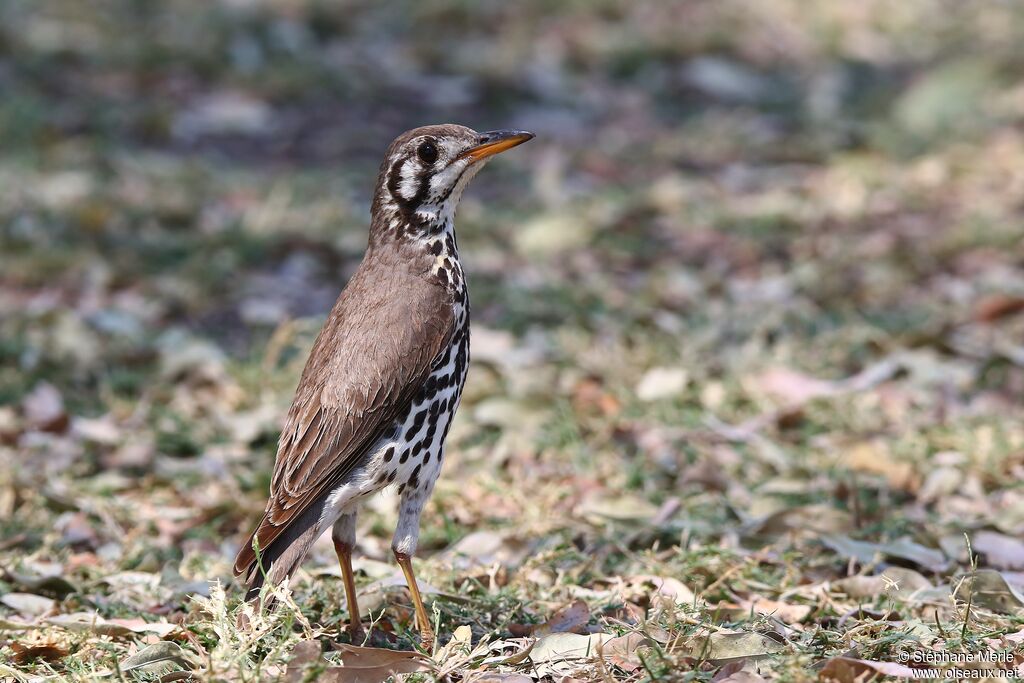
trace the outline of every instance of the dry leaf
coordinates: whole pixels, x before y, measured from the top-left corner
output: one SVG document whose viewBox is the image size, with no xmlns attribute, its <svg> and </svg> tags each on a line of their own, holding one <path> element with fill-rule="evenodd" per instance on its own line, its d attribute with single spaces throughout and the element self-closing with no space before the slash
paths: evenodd
<svg viewBox="0 0 1024 683">
<path fill-rule="evenodd" d="M 622 669 L 629 672 L 637 671 L 643 667 L 639 652 L 640 648 L 650 645 L 650 640 L 644 635 L 640 633 L 629 633 L 629 634 L 612 639 L 602 644 L 601 649 L 602 656 L 610 660 L 613 664 Z"/>
<path fill-rule="evenodd" d="M 789 532 L 818 535 L 819 534 L 833 534 L 852 531 L 854 527 L 853 520 L 848 512 L 826 505 L 817 504 L 779 510 L 761 519 L 750 522 L 745 529 L 745 535 L 778 535 Z"/>
<path fill-rule="evenodd" d="M 716 676 L 712 679 L 714 683 L 765 683 L 765 679 L 756 673 L 740 670 L 721 677 Z"/>
<path fill-rule="evenodd" d="M 941 551 L 928 548 L 906 538 L 887 543 L 873 543 L 855 540 L 843 535 L 822 536 L 822 542 L 842 556 L 853 559 L 863 564 L 871 564 L 879 557 L 889 556 L 907 560 L 932 571 L 940 572 L 949 567 L 950 563 Z"/>
<path fill-rule="evenodd" d="M 989 531 L 979 531 L 972 536 L 971 547 L 986 556 L 988 564 L 999 569 L 1024 569 L 1024 542 L 1016 538 L 1001 533 Z"/>
<path fill-rule="evenodd" d="M 341 644 L 335 646 L 341 666 L 333 665 L 322 655 L 320 643 L 316 641 L 303 641 L 294 647 L 292 660 L 285 675 L 287 683 L 298 683 L 305 680 L 314 666 L 317 670 L 316 681 L 327 683 L 383 683 L 395 675 L 429 671 L 431 667 L 428 660 L 422 655 L 417 653 Z"/>
<path fill-rule="evenodd" d="M 975 304 L 973 317 L 976 322 L 991 323 L 1024 310 L 1024 297 L 1001 294 L 995 294 L 983 298 Z"/>
<path fill-rule="evenodd" d="M 837 683 L 863 683 L 884 676 L 915 679 L 920 677 L 919 673 L 910 667 L 897 663 L 869 661 L 845 657 L 837 657 L 829 660 L 819 672 L 819 680 Z"/>
<path fill-rule="evenodd" d="M 743 601 L 741 605 L 745 611 L 752 611 L 758 614 L 774 617 L 787 624 L 797 624 L 807 618 L 812 611 L 812 606 L 769 600 L 764 598 L 756 597 L 752 600 Z"/>
<path fill-rule="evenodd" d="M 0 596 L 0 602 L 21 614 L 30 617 L 35 617 L 43 615 L 54 610 L 57 604 L 55 600 L 34 594 L 26 593 L 11 592 Z"/>
<path fill-rule="evenodd" d="M 171 641 L 160 641 L 149 645 L 122 661 L 119 666 L 120 670 L 126 672 L 134 670 L 149 672 L 162 671 L 166 672 L 167 668 L 191 668 L 187 655 L 177 644 Z"/>
<path fill-rule="evenodd" d="M 878 440 L 872 440 L 859 443 L 852 446 L 845 453 L 845 463 L 853 471 L 880 475 L 885 477 L 890 487 L 898 490 L 915 491 L 918 487 L 918 478 L 912 464 L 894 459 L 891 450 L 886 442 Z"/>
<path fill-rule="evenodd" d="M 832 587 L 854 599 L 873 598 L 883 594 L 888 594 L 903 600 L 910 599 L 916 592 L 932 588 L 932 584 L 922 575 L 912 570 L 900 567 L 889 567 L 879 574 L 874 576 L 854 576 L 832 582 Z"/>
<path fill-rule="evenodd" d="M 534 629 L 534 634 L 543 635 L 551 633 L 568 632 L 585 634 L 587 625 L 590 619 L 590 612 L 586 602 L 578 599 L 571 604 L 560 609 L 545 622 Z"/>
<path fill-rule="evenodd" d="M 978 570 L 959 584 L 955 597 L 962 602 L 971 602 L 974 606 L 989 610 L 998 614 L 1020 615 L 1024 610 L 1024 597 L 1013 588 L 999 572 L 992 570 Z"/>
<path fill-rule="evenodd" d="M 554 633 L 538 639 L 529 658 L 535 663 L 539 663 L 575 659 L 586 659 L 596 656 L 601 645 L 611 640 L 612 636 L 601 633 L 582 635 L 570 633 Z"/>
<path fill-rule="evenodd" d="M 783 644 L 765 634 L 745 631 L 732 632 L 721 631 L 705 636 L 695 636 L 679 647 L 692 658 L 704 658 L 716 664 L 722 664 L 735 660 L 761 657 L 780 652 L 783 648 Z"/>
<path fill-rule="evenodd" d="M 77 612 L 45 618 L 44 623 L 75 632 L 88 632 L 115 637 L 124 637 L 140 633 L 153 633 L 162 636 L 181 628 L 177 625 L 166 622 L 147 622 L 139 618 L 127 619 L 106 619 L 95 613 Z"/>
<path fill-rule="evenodd" d="M 55 662 L 61 660 L 69 654 L 69 651 L 64 647 L 54 643 L 47 643 L 26 645 L 13 641 L 8 644 L 13 652 L 12 660 L 15 664 L 22 665 L 29 664 L 37 660 L 42 660 L 50 662 Z"/>
<path fill-rule="evenodd" d="M 673 397 L 681 393 L 686 387 L 688 380 L 688 373 L 684 368 L 656 367 L 647 371 L 642 377 L 636 388 L 636 396 L 643 401 L 654 401 Z"/>
<path fill-rule="evenodd" d="M 833 382 L 818 379 L 787 368 L 773 368 L 753 377 L 749 378 L 748 383 L 756 392 L 767 394 L 788 404 L 802 404 L 819 397 L 833 395 L 837 390 Z"/>
<path fill-rule="evenodd" d="M 63 432 L 70 421 L 65 411 L 62 397 L 59 391 L 49 383 L 41 382 L 23 399 L 22 406 L 26 421 L 36 429 L 51 432 Z"/>
<path fill-rule="evenodd" d="M 687 586 L 677 579 L 672 577 L 664 577 L 649 575 L 638 575 L 630 578 L 627 584 L 627 590 L 630 600 L 635 602 L 637 595 L 649 598 L 656 596 L 668 597 L 676 603 L 684 605 L 693 605 L 696 601 L 696 596 Z"/>
</svg>

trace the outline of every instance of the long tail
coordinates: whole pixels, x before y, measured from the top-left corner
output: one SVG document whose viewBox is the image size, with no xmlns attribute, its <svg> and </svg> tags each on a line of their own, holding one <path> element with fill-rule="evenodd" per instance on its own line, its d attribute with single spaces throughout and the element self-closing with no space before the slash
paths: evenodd
<svg viewBox="0 0 1024 683">
<path fill-rule="evenodd" d="M 268 519 L 264 518 L 247 542 L 239 552 L 235 567 L 236 573 L 243 578 L 247 586 L 246 600 L 256 600 L 264 583 L 268 581 L 275 586 L 294 573 L 321 532 L 319 522 L 326 502 L 325 498 L 314 502 L 300 515 L 291 521 L 286 528 L 273 535 L 264 532 L 270 531 Z M 259 546 L 259 556 L 252 549 L 252 538 L 268 538 L 272 538 L 266 547 Z"/>
</svg>

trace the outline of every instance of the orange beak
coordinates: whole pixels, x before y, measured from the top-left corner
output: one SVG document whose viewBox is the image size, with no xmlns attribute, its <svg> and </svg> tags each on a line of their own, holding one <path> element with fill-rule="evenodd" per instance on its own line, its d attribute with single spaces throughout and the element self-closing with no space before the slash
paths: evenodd
<svg viewBox="0 0 1024 683">
<path fill-rule="evenodd" d="M 517 146 L 535 137 L 534 134 L 525 131 L 499 130 L 482 133 L 479 138 L 479 144 L 459 154 L 458 159 L 469 158 L 474 162 L 479 161 Z"/>
</svg>

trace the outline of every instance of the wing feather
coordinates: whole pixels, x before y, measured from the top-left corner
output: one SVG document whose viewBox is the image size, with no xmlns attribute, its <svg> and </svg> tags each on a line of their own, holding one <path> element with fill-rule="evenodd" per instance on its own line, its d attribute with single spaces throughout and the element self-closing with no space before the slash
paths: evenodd
<svg viewBox="0 0 1024 683">
<path fill-rule="evenodd" d="M 310 354 L 280 438 L 270 495 L 264 518 L 253 534 L 262 550 L 268 548 L 309 506 L 341 483 L 361 461 L 370 445 L 407 407 L 429 374 L 433 364 L 450 344 L 455 325 L 451 294 L 427 279 L 402 269 L 368 267 L 365 260 L 337 301 Z M 249 574 L 255 562 L 251 536 L 236 558 L 235 572 Z"/>
</svg>

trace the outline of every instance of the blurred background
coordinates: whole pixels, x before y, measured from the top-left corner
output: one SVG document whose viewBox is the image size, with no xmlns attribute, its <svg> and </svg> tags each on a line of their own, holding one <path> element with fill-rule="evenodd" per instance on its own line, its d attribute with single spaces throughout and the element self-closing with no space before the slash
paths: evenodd
<svg viewBox="0 0 1024 683">
<path fill-rule="evenodd" d="M 165 637 L 201 660 L 245 669 L 244 647 L 228 653 L 214 627 L 231 606 L 198 606 L 214 577 L 229 582 L 231 557 L 263 509 L 280 425 L 312 339 L 364 250 L 372 185 L 385 145 L 406 128 L 439 122 L 534 131 L 538 139 L 491 164 L 466 193 L 457 225 L 473 303 L 473 364 L 441 480 L 423 523 L 421 572 L 438 601 L 443 633 L 469 623 L 475 639 L 520 637 L 576 599 L 585 605 L 570 631 L 618 634 L 645 615 L 679 645 L 658 662 L 710 677 L 721 665 L 722 632 L 757 635 L 733 658 L 784 651 L 758 665 L 779 674 L 837 658 L 887 660 L 909 642 L 964 648 L 1020 630 L 1024 560 L 1024 413 L 1024 7 L 1015 2 L 730 0 L 656 2 L 200 0 L 4 1 L 0 11 L 0 618 L 1 655 L 22 671 L 84 677 Z M 386 563 L 395 509 L 383 498 L 361 517 L 359 578 L 369 607 L 388 606 L 380 627 L 395 647 L 409 647 L 408 599 Z M 330 543 L 318 545 L 294 589 L 303 618 L 333 629 L 347 617 Z M 632 651 L 615 664 L 614 676 L 650 677 Z M 91 613 L 126 624 L 120 635 L 96 630 Z M 963 590 L 983 580 L 969 617 Z M 282 651 L 299 636 L 281 627 Z"/>
</svg>

